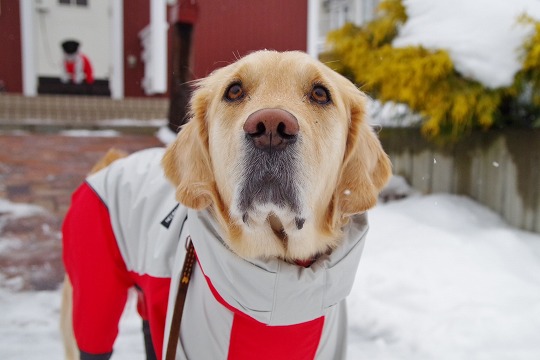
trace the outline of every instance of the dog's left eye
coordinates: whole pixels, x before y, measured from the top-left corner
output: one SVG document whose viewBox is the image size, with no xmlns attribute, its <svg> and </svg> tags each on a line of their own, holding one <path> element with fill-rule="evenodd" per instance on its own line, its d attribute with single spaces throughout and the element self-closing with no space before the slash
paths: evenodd
<svg viewBox="0 0 540 360">
<path fill-rule="evenodd" d="M 328 104 L 330 101 L 330 94 L 328 90 L 324 86 L 320 85 L 315 85 L 311 91 L 310 95 L 310 99 L 318 104 L 323 105 Z"/>
<path fill-rule="evenodd" d="M 244 91 L 241 84 L 239 83 L 232 83 L 227 89 L 224 96 L 226 100 L 231 102 L 241 100 L 244 96 Z"/>
</svg>

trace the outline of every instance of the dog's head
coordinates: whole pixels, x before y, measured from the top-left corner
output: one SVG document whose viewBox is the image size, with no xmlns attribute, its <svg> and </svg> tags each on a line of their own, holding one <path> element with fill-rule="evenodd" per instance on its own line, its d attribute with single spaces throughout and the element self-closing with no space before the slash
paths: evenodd
<svg viewBox="0 0 540 360">
<path fill-rule="evenodd" d="M 176 195 L 179 202 L 194 209 L 210 208 L 224 231 L 224 238 L 233 251 L 246 258 L 276 256 L 289 260 L 308 259 L 336 247 L 341 237 L 341 230 L 351 215 L 362 212 L 374 206 L 379 192 L 391 173 L 389 161 L 373 131 L 364 119 L 366 96 L 345 78 L 301 52 L 260 51 L 247 56 L 200 81 L 191 101 L 191 118 L 167 151 L 163 160 L 166 175 L 177 187 Z"/>
</svg>

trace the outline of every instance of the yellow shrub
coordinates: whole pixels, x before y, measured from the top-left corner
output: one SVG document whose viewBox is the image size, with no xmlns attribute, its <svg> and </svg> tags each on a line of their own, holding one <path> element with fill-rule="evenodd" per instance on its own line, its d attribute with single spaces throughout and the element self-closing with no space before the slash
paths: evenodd
<svg viewBox="0 0 540 360">
<path fill-rule="evenodd" d="M 422 115 L 425 120 L 422 125 L 422 132 L 432 138 L 438 137 L 455 140 L 475 128 L 487 129 L 493 125 L 504 95 L 508 93 L 507 89 L 492 90 L 475 81 L 464 78 L 455 71 L 454 65 L 448 53 L 443 50 L 434 51 L 419 47 L 392 48 L 391 43 L 397 33 L 398 26 L 406 20 L 405 10 L 400 0 L 387 0 L 380 3 L 380 16 L 363 27 L 347 24 L 342 28 L 330 33 L 328 39 L 333 50 L 323 58 L 329 60 L 329 66 L 347 75 L 366 91 L 383 102 L 390 101 L 407 104 L 412 110 Z M 535 69 L 540 61 L 540 46 L 537 52 Z"/>
</svg>

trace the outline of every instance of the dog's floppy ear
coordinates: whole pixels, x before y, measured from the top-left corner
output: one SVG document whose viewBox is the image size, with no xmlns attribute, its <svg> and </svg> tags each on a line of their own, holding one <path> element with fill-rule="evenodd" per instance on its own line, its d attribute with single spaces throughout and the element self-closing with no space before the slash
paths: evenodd
<svg viewBox="0 0 540 360">
<path fill-rule="evenodd" d="M 371 126 L 365 121 L 365 108 L 366 96 L 355 88 L 348 91 L 349 98 L 350 118 L 349 130 L 340 178 L 334 195 L 338 212 L 342 217 L 362 212 L 372 207 L 376 204 L 379 192 L 386 184 L 391 174 L 391 164 Z"/>
<path fill-rule="evenodd" d="M 206 112 L 209 100 L 208 92 L 203 86 L 195 91 L 190 104 L 191 108 L 191 119 L 182 129 L 173 143 L 168 147 L 163 158 L 162 163 L 166 177 L 177 187 L 176 194 L 176 200 L 188 207 L 199 210 L 206 208 L 210 205 L 215 195 L 215 182 L 211 169 L 211 165 L 208 148 L 208 135 L 206 123 Z"/>
</svg>

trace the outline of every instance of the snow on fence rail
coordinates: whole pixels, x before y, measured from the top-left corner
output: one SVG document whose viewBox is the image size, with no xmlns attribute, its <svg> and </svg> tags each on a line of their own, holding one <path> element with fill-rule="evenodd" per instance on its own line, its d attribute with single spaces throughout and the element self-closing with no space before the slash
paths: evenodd
<svg viewBox="0 0 540 360">
<path fill-rule="evenodd" d="M 394 173 L 403 176 L 417 189 L 424 193 L 436 193 L 441 192 L 467 195 L 489 207 L 502 216 L 509 224 L 523 229 L 540 233 L 540 130 L 519 130 L 493 131 L 485 133 L 475 133 L 455 145 L 443 147 L 430 143 L 421 137 L 417 129 L 385 128 L 380 133 L 381 142 L 392 160 Z"/>
</svg>

